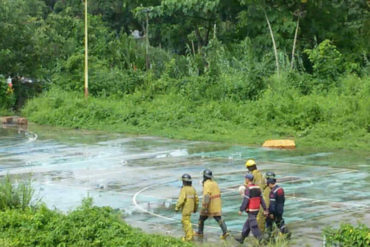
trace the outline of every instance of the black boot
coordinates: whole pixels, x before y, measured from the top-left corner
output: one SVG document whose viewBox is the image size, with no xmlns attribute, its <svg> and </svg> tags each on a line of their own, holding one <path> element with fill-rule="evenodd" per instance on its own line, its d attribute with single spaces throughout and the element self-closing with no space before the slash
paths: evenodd
<svg viewBox="0 0 370 247">
<path fill-rule="evenodd" d="M 194 234 L 199 237 L 203 237 L 204 224 L 204 220 L 200 219 L 199 218 L 198 225 L 198 231 Z"/>
<path fill-rule="evenodd" d="M 243 244 L 245 239 L 245 238 L 243 235 L 236 237 L 233 238 L 241 244 Z"/>
</svg>

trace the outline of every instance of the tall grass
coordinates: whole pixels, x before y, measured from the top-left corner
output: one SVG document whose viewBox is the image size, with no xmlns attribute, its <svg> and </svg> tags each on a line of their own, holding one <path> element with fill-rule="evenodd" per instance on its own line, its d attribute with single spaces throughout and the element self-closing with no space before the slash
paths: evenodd
<svg viewBox="0 0 370 247">
<path fill-rule="evenodd" d="M 20 209 L 24 210 L 30 206 L 33 198 L 34 193 L 34 189 L 32 188 L 30 180 L 25 182 L 14 183 L 11 179 L 9 175 L 5 175 L 7 176 L 0 178 L 0 211 L 11 209 Z"/>
<path fill-rule="evenodd" d="M 146 90 L 139 90 L 132 94 L 121 97 L 91 97 L 86 101 L 80 93 L 63 91 L 55 88 L 38 98 L 32 99 L 23 110 L 23 114 L 35 123 L 75 128 L 96 129 L 111 131 L 157 135 L 175 138 L 220 141 L 243 144 L 261 144 L 265 139 L 274 138 L 295 138 L 299 146 L 314 147 L 363 149 L 369 151 L 370 127 L 370 103 L 368 99 L 370 94 L 370 78 L 346 77 L 339 81 L 337 87 L 328 92 L 317 91 L 307 95 L 301 93 L 299 89 L 289 85 L 293 83 L 283 75 L 279 77 L 271 77 L 269 83 L 271 84 L 257 100 L 207 99 L 199 100 L 193 100 L 179 93 L 168 90 L 154 95 Z"/>
</svg>

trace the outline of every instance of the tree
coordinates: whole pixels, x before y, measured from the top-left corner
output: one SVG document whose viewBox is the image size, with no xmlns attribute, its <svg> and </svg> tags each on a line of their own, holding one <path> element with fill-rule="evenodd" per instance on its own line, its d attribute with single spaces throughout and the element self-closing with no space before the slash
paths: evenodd
<svg viewBox="0 0 370 247">
<path fill-rule="evenodd" d="M 38 0 L 3 0 L 0 6 L 1 15 L 0 16 L 0 33 L 2 34 L 0 37 L 0 74 L 9 75 L 19 75 L 35 77 L 38 76 L 41 68 L 40 63 L 40 54 L 36 53 L 34 50 L 38 42 L 37 36 L 35 36 L 35 30 L 43 24 L 43 20 L 42 17 L 45 11 L 45 6 L 43 2 Z"/>
</svg>

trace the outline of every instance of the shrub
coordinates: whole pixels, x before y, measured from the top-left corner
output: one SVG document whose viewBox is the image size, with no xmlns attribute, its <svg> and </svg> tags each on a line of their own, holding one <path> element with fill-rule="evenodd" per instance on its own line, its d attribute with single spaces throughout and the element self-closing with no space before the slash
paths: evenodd
<svg viewBox="0 0 370 247">
<path fill-rule="evenodd" d="M 323 234 L 326 241 L 325 246 L 338 246 L 359 247 L 364 247 L 370 245 L 370 228 L 363 224 L 359 224 L 358 226 L 354 226 L 350 224 L 342 224 L 339 229 L 328 228 L 324 229 Z"/>
<path fill-rule="evenodd" d="M 191 244 L 183 242 L 172 237 L 146 234 L 139 230 L 131 227 L 124 222 L 120 213 L 109 207 L 97 207 L 92 205 L 92 200 L 87 197 L 79 208 L 66 214 L 50 209 L 43 205 L 33 209 L 29 208 L 23 211 L 13 209 L 9 209 L 0 213 L 0 244 L 5 243 L 9 246 L 26 246 L 30 247 L 35 246 L 89 246 L 93 247 L 110 246 L 150 247 L 171 246 L 191 246 Z"/>
<path fill-rule="evenodd" d="M 331 42 L 330 40 L 325 40 L 318 45 L 318 46 L 313 49 L 306 49 L 305 52 L 308 56 L 309 59 L 312 64 L 313 68 L 313 74 L 316 78 L 321 79 L 324 85 L 326 85 L 333 81 L 335 81 L 344 70 L 344 61 L 342 55 Z"/>
<path fill-rule="evenodd" d="M 0 179 L 0 210 L 15 209 L 21 209 L 23 210 L 27 208 L 31 205 L 31 201 L 34 194 L 34 191 L 30 183 L 30 181 L 26 182 L 20 182 L 16 184 L 13 183 L 8 175 Z"/>
<path fill-rule="evenodd" d="M 113 68 L 109 68 L 106 61 L 92 57 L 90 58 L 89 81 L 89 94 L 97 96 L 122 95 L 132 93 L 144 83 L 144 73 L 139 70 L 120 70 L 114 67 Z M 78 91 L 82 92 L 84 89 L 83 66 L 83 56 L 75 54 L 76 55 L 70 57 L 67 61 L 61 64 L 60 72 L 54 75 L 53 80 L 60 88 L 71 91 Z"/>
</svg>

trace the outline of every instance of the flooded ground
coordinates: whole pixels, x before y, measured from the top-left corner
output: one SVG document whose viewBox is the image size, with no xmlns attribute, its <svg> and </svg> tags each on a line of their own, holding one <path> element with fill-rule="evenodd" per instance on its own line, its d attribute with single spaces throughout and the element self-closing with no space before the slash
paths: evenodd
<svg viewBox="0 0 370 247">
<path fill-rule="evenodd" d="M 359 221 L 370 224 L 370 154 L 345 152 L 315 152 L 307 150 L 275 150 L 242 146 L 234 146 L 216 143 L 181 141 L 150 137 L 136 137 L 118 134 L 55 129 L 35 126 L 28 132 L 12 129 L 0 129 L 0 175 L 11 174 L 25 179 L 31 177 L 38 196 L 50 207 L 65 211 L 73 209 L 79 205 L 82 199 L 88 195 L 94 198 L 94 203 L 101 206 L 105 205 L 124 210 L 126 221 L 149 232 L 156 232 L 178 236 L 182 234 L 180 216 L 172 211 L 181 185 L 179 178 L 183 173 L 190 173 L 194 179 L 193 185 L 201 195 L 200 174 L 204 168 L 212 169 L 222 191 L 223 213 L 228 227 L 235 235 L 240 231 L 246 217 L 237 215 L 241 200 L 236 188 L 243 183 L 243 177 L 246 172 L 244 165 L 246 158 L 253 158 L 257 160 L 259 169 L 263 171 L 274 171 L 287 194 L 285 220 L 293 234 L 296 245 L 308 244 L 312 246 L 320 246 L 322 242 L 321 231 L 325 226 L 338 226 L 340 222 L 356 223 Z M 218 241 L 216 237 L 221 232 L 213 219 L 206 222 L 207 241 Z M 198 214 L 191 219 L 196 223 Z"/>
</svg>

